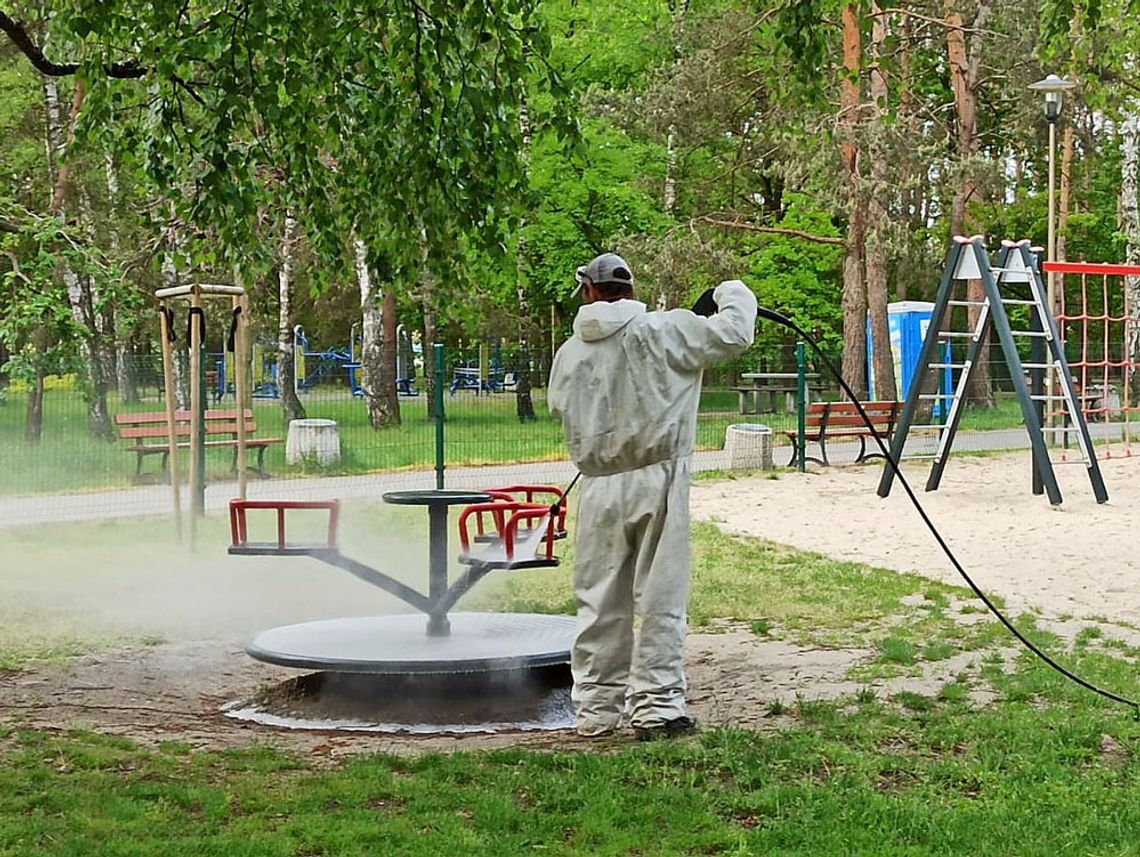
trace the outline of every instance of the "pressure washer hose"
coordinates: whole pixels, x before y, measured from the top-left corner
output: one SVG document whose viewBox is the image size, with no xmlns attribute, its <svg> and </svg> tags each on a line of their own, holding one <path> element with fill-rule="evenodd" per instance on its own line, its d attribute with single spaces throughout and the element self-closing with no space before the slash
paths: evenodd
<svg viewBox="0 0 1140 857">
<path fill-rule="evenodd" d="M 758 309 L 758 316 L 793 331 L 805 341 L 837 380 L 844 392 L 855 406 L 890 467 L 926 526 L 955 569 L 975 594 L 1000 621 L 1026 648 L 1056 671 L 1077 684 L 1105 698 L 1132 707 L 1135 719 L 1140 720 L 1140 703 L 1099 687 L 1075 674 L 1057 662 L 1022 634 L 975 583 L 958 560 L 930 518 L 873 424 L 858 398 L 843 378 L 841 373 L 813 339 L 791 319 L 777 312 L 762 307 Z"/>
</svg>

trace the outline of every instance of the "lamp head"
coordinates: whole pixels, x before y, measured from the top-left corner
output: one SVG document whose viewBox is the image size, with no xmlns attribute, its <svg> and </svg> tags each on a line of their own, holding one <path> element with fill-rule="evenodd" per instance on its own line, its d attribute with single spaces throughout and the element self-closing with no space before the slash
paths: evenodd
<svg viewBox="0 0 1140 857">
<path fill-rule="evenodd" d="M 1051 73 L 1045 78 L 1030 85 L 1029 90 L 1043 92 L 1045 101 L 1045 114 L 1048 122 L 1055 123 L 1059 118 L 1063 104 L 1064 92 L 1075 87 L 1075 83 Z"/>
</svg>

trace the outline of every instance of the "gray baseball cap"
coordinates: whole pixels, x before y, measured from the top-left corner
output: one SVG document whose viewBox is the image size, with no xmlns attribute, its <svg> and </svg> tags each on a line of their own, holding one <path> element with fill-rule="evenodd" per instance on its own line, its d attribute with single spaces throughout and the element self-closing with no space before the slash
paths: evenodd
<svg viewBox="0 0 1140 857">
<path fill-rule="evenodd" d="M 621 257 L 613 253 L 606 253 L 596 257 L 586 266 L 585 277 L 593 284 L 601 284 L 610 283 L 633 286 L 634 280 L 629 264 Z"/>
</svg>

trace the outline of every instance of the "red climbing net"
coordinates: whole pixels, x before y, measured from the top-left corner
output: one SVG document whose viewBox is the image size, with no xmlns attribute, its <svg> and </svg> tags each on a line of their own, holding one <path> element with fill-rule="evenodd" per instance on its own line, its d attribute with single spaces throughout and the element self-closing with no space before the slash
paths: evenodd
<svg viewBox="0 0 1140 857">
<path fill-rule="evenodd" d="M 1082 410 L 1091 428 L 1100 424 L 1094 434 L 1094 443 L 1101 458 L 1132 454 L 1133 421 L 1140 431 L 1140 401 L 1136 401 L 1135 386 L 1140 368 L 1140 304 L 1135 298 L 1140 292 L 1140 266 L 1073 262 L 1046 262 L 1043 267 L 1056 277 L 1055 290 L 1058 300 L 1057 321 L 1071 372 L 1080 397 Z M 1079 277 L 1079 293 L 1072 280 Z"/>
</svg>

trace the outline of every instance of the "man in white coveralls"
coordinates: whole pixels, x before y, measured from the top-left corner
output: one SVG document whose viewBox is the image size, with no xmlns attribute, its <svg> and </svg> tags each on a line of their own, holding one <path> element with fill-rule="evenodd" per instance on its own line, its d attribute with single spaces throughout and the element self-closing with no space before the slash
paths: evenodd
<svg viewBox="0 0 1140 857">
<path fill-rule="evenodd" d="M 699 302 L 709 317 L 684 309 L 651 313 L 634 298 L 634 281 L 629 265 L 619 256 L 607 252 L 579 270 L 585 301 L 574 320 L 573 335 L 558 351 L 552 367 L 548 397 L 550 410 L 562 420 L 571 455 L 582 474 L 575 546 L 574 588 L 578 606 L 579 632 L 571 655 L 578 734 L 591 737 L 610 735 L 620 724 L 629 690 L 631 724 L 639 740 L 692 732 L 697 722 L 686 714 L 684 662 L 687 605 L 690 587 L 690 470 L 703 369 L 741 354 L 753 342 L 757 303 L 752 291 L 740 281 L 725 281 Z M 635 640 L 634 617 L 640 619 L 640 631 Z"/>
</svg>

